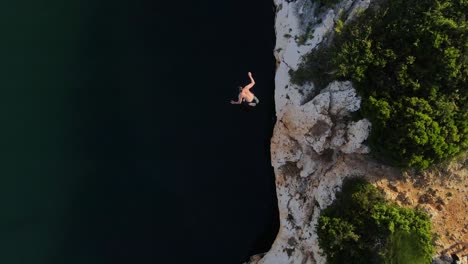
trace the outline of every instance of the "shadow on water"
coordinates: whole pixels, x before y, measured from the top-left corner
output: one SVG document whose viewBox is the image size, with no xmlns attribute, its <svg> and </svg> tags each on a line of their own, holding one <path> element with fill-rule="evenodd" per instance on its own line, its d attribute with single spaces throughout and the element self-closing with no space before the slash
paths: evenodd
<svg viewBox="0 0 468 264">
<path fill-rule="evenodd" d="M 252 255 L 269 250 L 278 230 L 278 214 L 273 171 L 271 165 L 269 148 L 274 122 L 273 82 L 274 76 L 274 60 L 272 53 L 274 42 L 273 15 L 270 1 L 253 2 L 249 1 L 236 1 L 220 4 L 213 10 L 213 4 L 206 1 L 199 2 L 154 4 L 150 1 L 89 2 L 85 14 L 85 20 L 80 45 L 82 49 L 75 69 L 76 83 L 71 103 L 73 124 L 72 162 L 77 175 L 66 215 L 66 228 L 62 245 L 54 259 L 54 263 L 198 263 L 240 263 Z M 261 98 L 261 104 L 251 111 L 246 112 L 229 104 L 238 85 L 248 81 L 246 73 L 249 69 L 257 79 L 255 94 Z M 240 13 L 252 20 L 239 19 Z"/>
</svg>

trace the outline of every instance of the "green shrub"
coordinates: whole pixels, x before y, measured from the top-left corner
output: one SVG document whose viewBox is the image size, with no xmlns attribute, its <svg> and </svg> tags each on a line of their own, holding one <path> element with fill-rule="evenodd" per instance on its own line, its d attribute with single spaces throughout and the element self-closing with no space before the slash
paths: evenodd
<svg viewBox="0 0 468 264">
<path fill-rule="evenodd" d="M 344 24 L 342 20 L 338 19 L 336 22 L 336 25 L 334 29 L 336 33 L 340 34 L 343 28 L 344 28 Z"/>
<path fill-rule="evenodd" d="M 317 226 L 318 239 L 319 245 L 330 264 L 341 263 L 382 263 L 395 264 L 402 263 L 423 264 L 430 263 L 433 253 L 431 226 L 429 217 L 422 212 L 403 208 L 388 203 L 377 189 L 371 184 L 362 179 L 352 178 L 343 183 L 342 191 L 336 194 L 336 200 L 327 208 L 322 211 Z"/>
<path fill-rule="evenodd" d="M 363 99 L 360 112 L 371 121 L 373 126 L 369 142 L 375 155 L 397 166 L 419 168 L 423 169 L 431 165 L 453 157 L 468 148 L 468 84 L 468 24 L 465 19 L 468 12 L 468 2 L 459 0 L 420 0 L 416 3 L 404 0 L 382 1 L 380 8 L 369 8 L 354 20 L 344 27 L 337 25 L 338 33 L 330 46 L 315 50 L 307 56 L 298 71 L 292 73 L 292 81 L 301 84 L 307 81 L 312 81 L 319 87 L 323 87 L 333 79 L 344 80 L 352 80 Z"/>
</svg>

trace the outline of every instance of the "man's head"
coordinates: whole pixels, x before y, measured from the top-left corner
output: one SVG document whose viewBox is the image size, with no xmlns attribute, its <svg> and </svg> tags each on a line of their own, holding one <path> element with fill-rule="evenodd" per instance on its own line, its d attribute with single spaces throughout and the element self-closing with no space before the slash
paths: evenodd
<svg viewBox="0 0 468 264">
<path fill-rule="evenodd" d="M 243 89 L 243 87 L 242 86 L 238 86 L 239 90 L 240 93 Z"/>
</svg>

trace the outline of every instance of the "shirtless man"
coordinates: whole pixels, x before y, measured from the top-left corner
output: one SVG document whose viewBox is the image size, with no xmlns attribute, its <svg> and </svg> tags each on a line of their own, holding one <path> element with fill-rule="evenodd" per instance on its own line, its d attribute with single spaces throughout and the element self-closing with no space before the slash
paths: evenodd
<svg viewBox="0 0 468 264">
<path fill-rule="evenodd" d="M 249 73 L 248 71 L 248 75 L 251 81 L 252 82 L 244 87 L 239 87 L 239 94 L 238 101 L 235 101 L 231 100 L 231 104 L 239 104 L 243 103 L 249 106 L 253 107 L 257 105 L 260 101 L 259 100 L 254 94 L 250 92 L 250 90 L 255 84 L 255 82 L 250 71 Z"/>
</svg>

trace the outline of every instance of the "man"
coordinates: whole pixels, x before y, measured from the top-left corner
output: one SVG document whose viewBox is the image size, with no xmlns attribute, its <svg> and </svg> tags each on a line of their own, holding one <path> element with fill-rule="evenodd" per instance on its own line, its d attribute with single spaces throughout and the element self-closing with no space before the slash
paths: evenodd
<svg viewBox="0 0 468 264">
<path fill-rule="evenodd" d="M 252 82 L 244 87 L 239 87 L 239 91 L 238 101 L 235 101 L 231 100 L 231 104 L 239 104 L 243 103 L 248 106 L 253 107 L 254 107 L 259 103 L 259 99 L 249 90 L 255 85 L 255 82 L 252 76 L 251 72 L 248 72 L 248 75 L 251 81 Z"/>
</svg>

